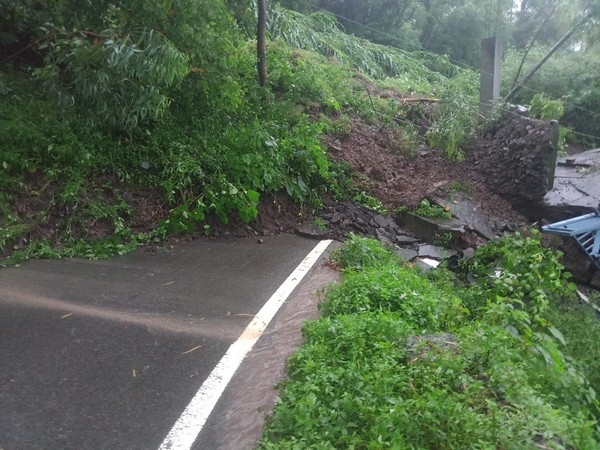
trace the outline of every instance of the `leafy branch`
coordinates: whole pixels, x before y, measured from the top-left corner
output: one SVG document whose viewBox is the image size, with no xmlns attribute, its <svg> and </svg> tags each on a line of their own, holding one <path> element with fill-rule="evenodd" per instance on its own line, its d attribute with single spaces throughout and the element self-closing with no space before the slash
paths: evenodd
<svg viewBox="0 0 600 450">
<path fill-rule="evenodd" d="M 63 106 L 79 106 L 95 112 L 88 116 L 91 122 L 99 122 L 127 132 L 134 132 L 141 124 L 163 117 L 171 102 L 165 91 L 174 85 L 188 73 L 187 56 L 182 53 L 163 35 L 151 29 L 142 30 L 121 35 L 108 31 L 99 34 L 84 30 L 67 33 L 62 30 L 53 30 L 48 33 L 47 44 L 49 51 L 45 65 L 37 74 L 44 80 L 49 91 L 58 94 Z"/>
</svg>

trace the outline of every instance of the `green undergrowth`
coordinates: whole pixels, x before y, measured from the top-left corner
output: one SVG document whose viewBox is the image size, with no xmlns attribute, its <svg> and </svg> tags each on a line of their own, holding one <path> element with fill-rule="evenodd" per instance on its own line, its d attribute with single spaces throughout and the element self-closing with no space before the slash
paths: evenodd
<svg viewBox="0 0 600 450">
<path fill-rule="evenodd" d="M 397 258 L 394 252 L 372 239 L 353 236 L 331 257 L 343 269 L 343 281 L 329 288 L 320 306 L 323 316 L 304 325 L 305 344 L 291 357 L 278 404 L 264 431 L 260 449 L 336 448 L 377 449 L 522 449 L 527 448 L 594 449 L 600 446 L 596 417 L 595 378 L 586 378 L 580 357 L 584 354 L 569 343 L 574 325 L 557 318 L 559 305 L 571 304 L 573 287 L 557 256 L 540 244 L 539 232 L 533 231 L 498 240 L 478 250 L 473 258 L 463 264 L 459 274 L 440 268 L 426 274 Z"/>
<path fill-rule="evenodd" d="M 566 341 L 566 352 L 576 358 L 586 378 L 589 382 L 596 390 L 600 390 L 600 348 L 598 344 L 600 337 L 599 317 L 597 312 L 587 305 L 576 303 L 561 303 L 549 312 L 549 318 L 556 326 L 562 330 Z"/>
<path fill-rule="evenodd" d="M 9 56 L 0 67 L 0 252 L 4 265 L 27 258 L 72 256 L 101 257 L 130 250 L 143 242 L 159 242 L 171 233 L 210 233 L 215 218 L 226 224 L 234 218 L 248 223 L 256 218 L 264 194 L 283 192 L 304 208 L 318 210 L 324 197 L 356 200 L 382 212 L 382 204 L 362 191 L 348 169 L 329 160 L 324 138 L 328 134 L 341 138 L 351 133 L 354 119 L 389 128 L 394 151 L 413 154 L 420 138 L 416 131 L 426 116 L 443 132 L 454 112 L 412 110 L 398 99 L 407 93 L 439 98 L 448 103 L 451 96 L 475 104 L 476 73 L 451 65 L 446 58 L 382 47 L 340 32 L 331 15 L 305 16 L 275 8 L 269 16 L 268 80 L 260 87 L 256 78 L 256 42 L 236 24 L 233 13 L 224 2 L 183 1 L 174 6 L 164 2 L 150 7 L 138 0 L 83 8 L 75 17 L 64 2 L 58 2 L 43 21 L 36 15 L 28 31 L 35 58 Z M 399 95 L 377 96 L 376 91 L 395 89 Z M 138 198 L 148 196 L 146 210 L 140 210 Z"/>
<path fill-rule="evenodd" d="M 410 212 L 418 216 L 426 218 L 439 219 L 443 219 L 447 220 L 452 218 L 452 214 L 449 210 L 438 205 L 425 198 L 417 205 L 413 207 L 401 206 L 396 209 L 396 214 L 401 218 L 405 213 Z"/>
</svg>

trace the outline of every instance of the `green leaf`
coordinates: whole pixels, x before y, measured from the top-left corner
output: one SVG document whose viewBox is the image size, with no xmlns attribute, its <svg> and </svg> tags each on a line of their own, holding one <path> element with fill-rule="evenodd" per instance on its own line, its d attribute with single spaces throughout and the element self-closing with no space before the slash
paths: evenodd
<svg viewBox="0 0 600 450">
<path fill-rule="evenodd" d="M 553 362 L 553 358 L 544 346 L 537 344 L 536 343 L 535 348 L 542 356 L 543 356 L 546 363 L 548 364 L 552 364 Z"/>
<path fill-rule="evenodd" d="M 566 345 L 566 342 L 563 334 L 556 328 L 551 326 L 551 327 L 548 328 L 548 330 L 557 340 L 561 342 L 561 344 Z"/>
<path fill-rule="evenodd" d="M 257 191 L 250 189 L 248 189 L 246 193 L 246 195 L 249 201 L 250 201 L 253 203 L 258 203 L 260 196 L 260 195 Z"/>
</svg>

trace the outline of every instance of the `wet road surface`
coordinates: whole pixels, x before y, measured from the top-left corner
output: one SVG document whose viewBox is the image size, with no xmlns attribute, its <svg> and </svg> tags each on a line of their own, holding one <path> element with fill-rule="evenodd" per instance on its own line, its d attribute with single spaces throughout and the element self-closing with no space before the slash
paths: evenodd
<svg viewBox="0 0 600 450">
<path fill-rule="evenodd" d="M 131 254 L 106 261 L 67 260 L 61 261 L 31 261 L 20 267 L 0 270 L 0 446 L 2 450 L 58 449 L 157 449 L 217 363 L 266 301 L 315 245 L 316 241 L 288 235 L 263 238 L 264 242 L 259 244 L 255 238 L 226 241 L 208 241 L 180 244 L 167 251 L 154 253 L 143 249 Z M 277 332 L 298 330 L 305 307 L 314 311 L 315 291 L 334 278 L 336 274 L 318 264 L 285 304 L 234 378 L 192 448 L 252 448 L 260 432 L 261 421 L 269 402 L 264 391 L 274 393 L 272 386 L 282 372 L 284 355 L 290 348 L 283 337 L 278 345 Z M 259 399 L 245 398 L 250 392 Z"/>
</svg>

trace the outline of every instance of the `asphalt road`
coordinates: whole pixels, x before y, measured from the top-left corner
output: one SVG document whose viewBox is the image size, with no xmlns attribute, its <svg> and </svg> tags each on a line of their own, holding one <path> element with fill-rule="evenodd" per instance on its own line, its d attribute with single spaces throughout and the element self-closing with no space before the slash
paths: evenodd
<svg viewBox="0 0 600 450">
<path fill-rule="evenodd" d="M 57 261 L 31 261 L 20 267 L 0 270 L 0 450 L 60 449 L 158 449 L 184 409 L 230 346 L 240 335 L 265 302 L 314 247 L 318 241 L 285 235 L 261 238 L 262 244 L 256 238 L 195 242 L 177 245 L 168 251 L 153 252 L 142 250 L 106 261 L 69 260 Z M 204 429 L 202 435 L 216 436 L 222 433 Z M 194 448 L 213 448 L 197 440 Z M 212 419 L 206 426 L 218 427 L 220 421 Z M 262 353 L 269 353 L 269 348 L 262 345 Z"/>
</svg>

